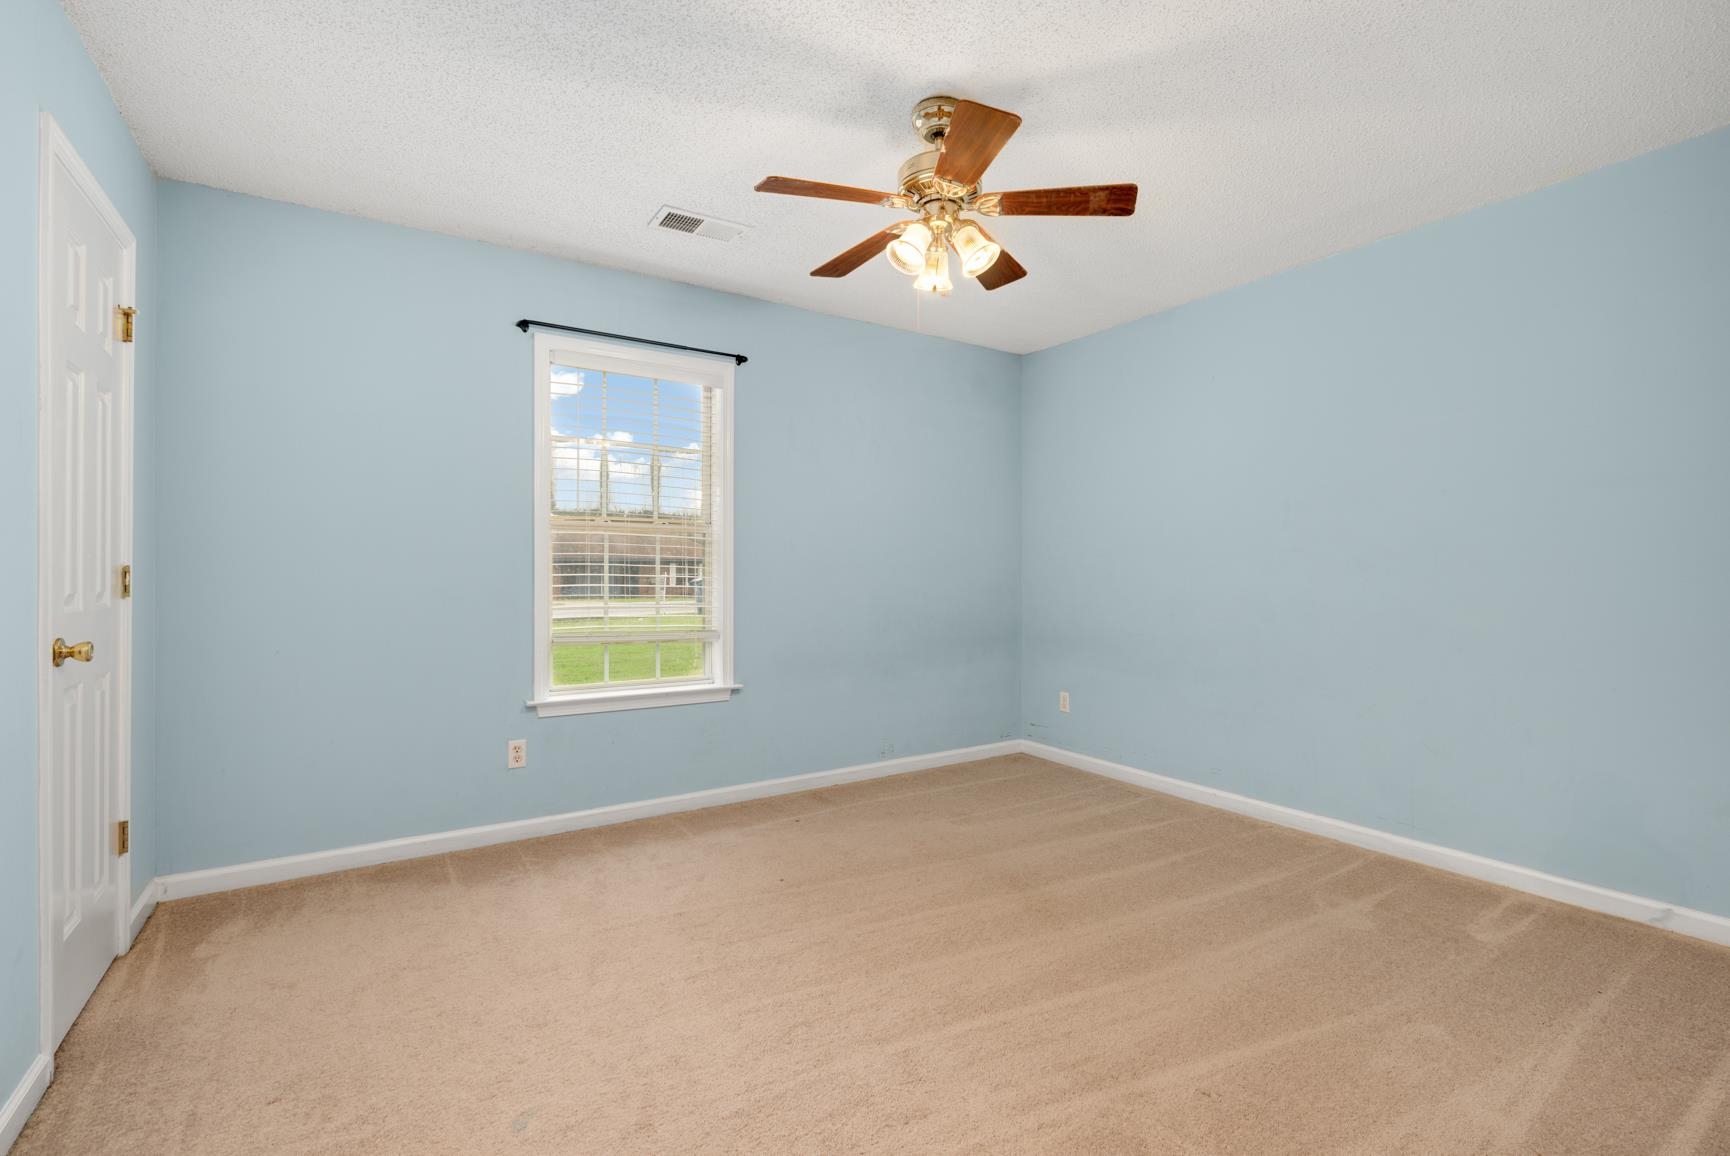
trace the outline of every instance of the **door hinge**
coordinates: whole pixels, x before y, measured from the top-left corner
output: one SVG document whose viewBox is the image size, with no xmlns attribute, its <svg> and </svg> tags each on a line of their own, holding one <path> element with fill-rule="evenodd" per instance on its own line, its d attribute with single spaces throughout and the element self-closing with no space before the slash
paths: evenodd
<svg viewBox="0 0 1730 1156">
<path fill-rule="evenodd" d="M 119 582 L 119 592 L 121 598 L 130 598 L 132 594 L 132 568 L 129 563 L 120 567 Z"/>
<path fill-rule="evenodd" d="M 130 846 L 129 820 L 121 820 L 116 823 L 115 854 L 119 856 L 128 855 Z"/>
<path fill-rule="evenodd" d="M 133 343 L 135 338 L 135 319 L 137 311 L 134 307 L 115 306 L 115 326 L 118 339 L 123 343 Z"/>
</svg>

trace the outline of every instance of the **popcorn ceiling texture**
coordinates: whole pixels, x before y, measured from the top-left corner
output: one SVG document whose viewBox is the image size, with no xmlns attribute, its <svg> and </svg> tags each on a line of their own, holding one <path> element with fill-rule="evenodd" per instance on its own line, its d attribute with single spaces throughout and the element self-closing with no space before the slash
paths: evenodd
<svg viewBox="0 0 1730 1156">
<path fill-rule="evenodd" d="M 166 177 L 515 246 L 1026 353 L 1730 124 L 1730 7 L 1721 0 L 1349 1 L 1296 5 L 1263 0 L 1004 2 L 948 18 L 926 3 L 569 3 L 565 0 L 306 0 L 269 4 L 200 0 L 67 0 L 66 5 L 152 166 Z M 888 209 L 753 194 L 758 178 L 778 174 L 883 188 L 918 144 L 906 121 L 914 100 L 939 90 L 1019 111 L 1026 121 L 987 177 L 991 189 L 1133 180 L 1142 186 L 1139 215 L 1128 220 L 1008 219 L 994 230 L 1032 275 L 993 295 L 963 284 L 948 301 L 917 302 L 905 279 L 878 261 L 840 282 L 808 278 L 807 271 L 896 218 Z M 647 227 L 663 202 L 751 225 L 754 231 L 727 245 Z"/>
</svg>

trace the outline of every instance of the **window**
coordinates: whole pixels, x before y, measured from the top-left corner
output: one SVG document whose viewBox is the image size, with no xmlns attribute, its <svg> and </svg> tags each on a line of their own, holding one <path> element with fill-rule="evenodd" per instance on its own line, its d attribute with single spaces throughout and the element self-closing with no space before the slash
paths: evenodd
<svg viewBox="0 0 1730 1156">
<path fill-rule="evenodd" d="M 731 694 L 731 391 L 734 366 L 723 361 L 672 355 L 542 333 L 535 338 L 536 454 L 536 631 L 534 705 L 541 716 L 723 700 Z"/>
</svg>

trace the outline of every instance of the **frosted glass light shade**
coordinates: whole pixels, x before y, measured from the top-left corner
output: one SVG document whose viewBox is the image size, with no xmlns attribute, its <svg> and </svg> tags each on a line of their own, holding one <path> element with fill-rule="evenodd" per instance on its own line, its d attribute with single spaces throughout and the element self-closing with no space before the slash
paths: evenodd
<svg viewBox="0 0 1730 1156">
<path fill-rule="evenodd" d="M 948 295 L 953 288 L 949 273 L 946 247 L 938 246 L 928 252 L 923 270 L 914 283 L 915 290 L 940 295 Z"/>
<path fill-rule="evenodd" d="M 887 244 L 885 252 L 891 264 L 899 271 L 908 275 L 918 275 L 924 270 L 927 260 L 927 253 L 932 241 L 931 230 L 922 222 L 915 222 Z"/>
<path fill-rule="evenodd" d="M 976 223 L 967 220 L 961 224 L 954 233 L 953 242 L 960 259 L 963 274 L 970 278 L 976 277 L 991 267 L 1001 253 L 1001 246 L 986 236 Z"/>
</svg>

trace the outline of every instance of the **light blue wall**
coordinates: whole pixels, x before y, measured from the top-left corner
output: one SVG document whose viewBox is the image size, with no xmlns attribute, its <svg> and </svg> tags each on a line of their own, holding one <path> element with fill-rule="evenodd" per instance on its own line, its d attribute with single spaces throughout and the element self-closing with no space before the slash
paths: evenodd
<svg viewBox="0 0 1730 1156">
<path fill-rule="evenodd" d="M 1690 906 L 1730 913 L 1730 452 L 1730 131 L 1714 135 L 1023 360 L 699 289 L 152 179 L 54 0 L 11 0 L 0 17 L 0 768 L 0 1098 L 37 1052 L 35 899 L 35 291 L 37 110 L 52 110 L 140 238 L 134 888 L 153 875 L 641 798 L 1027 734 L 1047 742 Z M 748 689 L 731 703 L 545 721 L 529 715 L 529 341 L 509 325 L 523 314 L 742 350 L 738 434 L 739 674 Z M 530 768 L 502 771 L 503 740 L 527 736 Z"/>
<path fill-rule="evenodd" d="M 161 869 L 181 871 L 681 792 L 1001 739 L 1016 733 L 1018 364 L 1013 356 L 662 281 L 197 187 L 162 185 L 165 317 L 160 536 L 163 567 Z M 531 341 L 512 326 L 526 316 L 748 353 L 736 380 L 737 674 L 746 689 L 728 703 L 540 720 L 524 708 L 531 676 Z M 527 737 L 529 768 L 504 771 L 504 743 Z"/>
<path fill-rule="evenodd" d="M 1730 914 L 1730 129 L 1024 359 L 1024 717 L 1030 736 L 1062 747 L 1695 908 Z M 1058 690 L 1073 692 L 1072 714 L 1056 712 Z"/>
<path fill-rule="evenodd" d="M 75 33 L 55 0 L 7 0 L 0 10 L 0 1102 L 5 1101 L 39 1050 L 36 834 L 37 812 L 37 541 L 36 366 L 39 112 L 51 112 L 135 233 L 140 253 L 139 305 L 146 335 L 155 311 L 156 184 Z M 148 340 L 139 346 L 136 363 L 138 598 L 135 604 L 136 672 L 135 686 L 133 880 L 140 889 L 154 876 L 154 602 L 149 576 L 153 565 L 155 379 Z"/>
</svg>

